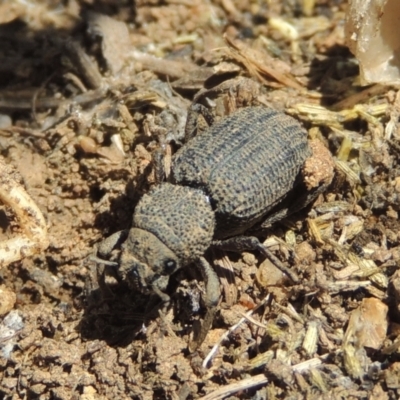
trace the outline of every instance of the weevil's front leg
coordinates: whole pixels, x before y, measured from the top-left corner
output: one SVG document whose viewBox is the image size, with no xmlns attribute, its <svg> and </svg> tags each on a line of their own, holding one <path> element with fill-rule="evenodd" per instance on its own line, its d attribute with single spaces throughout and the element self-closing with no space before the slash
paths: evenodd
<svg viewBox="0 0 400 400">
<path fill-rule="evenodd" d="M 202 325 L 198 334 L 194 337 L 193 342 L 190 343 L 189 348 L 191 351 L 195 351 L 203 342 L 207 334 L 211 327 L 215 317 L 220 296 L 219 280 L 217 275 L 205 258 L 201 257 L 196 263 L 202 274 L 206 287 L 206 291 L 204 301 L 207 308 L 207 312 Z"/>
<path fill-rule="evenodd" d="M 116 271 L 116 267 L 118 267 L 118 263 L 114 261 L 109 261 L 103 258 L 110 255 L 113 249 L 122 243 L 126 238 L 128 236 L 129 230 L 123 230 L 115 233 L 108 237 L 104 240 L 97 246 L 96 245 L 94 253 L 89 258 L 89 260 L 101 265 L 102 266 L 97 268 L 98 281 L 100 286 L 105 285 L 105 275 L 110 274 L 118 279 L 118 275 Z"/>
<path fill-rule="evenodd" d="M 118 263 L 117 262 L 105 260 L 104 258 L 110 255 L 113 249 L 122 243 L 126 238 L 128 236 L 129 230 L 123 230 L 115 233 L 108 237 L 99 244 L 95 249 L 94 254 L 89 257 L 89 261 L 94 261 L 97 265 L 96 269 L 97 275 L 97 280 L 102 293 L 105 293 L 109 298 L 113 295 L 109 289 L 106 283 L 106 276 L 108 275 L 112 276 L 119 281 L 120 279 L 117 272 Z"/>
<path fill-rule="evenodd" d="M 266 257 L 279 269 L 291 279 L 295 283 L 299 282 L 299 278 L 296 273 L 285 266 L 283 264 L 267 247 L 260 242 L 258 238 L 251 236 L 239 236 L 228 239 L 219 241 L 214 241 L 212 244 L 213 247 L 223 250 L 228 251 L 238 252 L 240 253 L 246 251 L 258 251 Z"/>
<path fill-rule="evenodd" d="M 108 237 L 99 244 L 96 250 L 96 253 L 101 257 L 105 257 L 109 255 L 116 246 L 122 244 L 125 240 L 129 234 L 129 230 L 127 228 L 126 230 L 122 230 L 115 233 Z M 106 260 L 98 259 L 99 261 L 97 262 L 103 262 Z"/>
</svg>

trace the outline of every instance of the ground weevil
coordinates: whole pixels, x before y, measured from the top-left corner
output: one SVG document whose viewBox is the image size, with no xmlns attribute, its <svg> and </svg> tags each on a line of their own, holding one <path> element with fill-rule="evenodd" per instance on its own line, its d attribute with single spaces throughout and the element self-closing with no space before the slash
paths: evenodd
<svg viewBox="0 0 400 400">
<path fill-rule="evenodd" d="M 103 258 L 123 238 L 118 271 L 119 275 L 131 282 L 142 291 L 155 293 L 167 304 L 171 298 L 165 293 L 170 275 L 179 269 L 193 263 L 200 268 L 206 284 L 205 303 L 208 309 L 201 331 L 191 346 L 193 350 L 203 341 L 212 322 L 220 294 L 218 277 L 204 257 L 206 250 L 212 246 L 233 251 L 257 250 L 284 268 L 282 263 L 254 236 L 243 236 L 246 231 L 258 224 L 270 224 L 302 208 L 326 188 L 333 176 L 333 165 L 330 153 L 320 141 L 308 142 L 306 130 L 293 118 L 283 113 L 263 107 L 248 107 L 240 110 L 212 125 L 204 132 L 194 137 L 188 122 L 186 134 L 189 138 L 188 142 L 177 151 L 173 158 L 171 183 L 162 183 L 143 196 L 134 210 L 132 226 L 129 231 L 118 232 L 107 239 L 99 246 L 98 253 Z M 204 110 L 201 106 L 194 104 L 192 110 Z M 205 112 L 208 122 L 212 122 L 211 116 Z"/>
</svg>

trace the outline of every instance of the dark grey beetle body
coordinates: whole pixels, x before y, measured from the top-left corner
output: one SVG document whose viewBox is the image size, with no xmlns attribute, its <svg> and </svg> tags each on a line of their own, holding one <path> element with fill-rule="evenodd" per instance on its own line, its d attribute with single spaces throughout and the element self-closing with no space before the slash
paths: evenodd
<svg viewBox="0 0 400 400">
<path fill-rule="evenodd" d="M 299 171 L 305 160 L 310 154 L 307 139 L 307 133 L 296 120 L 282 113 L 261 107 L 245 108 L 215 124 L 205 133 L 194 138 L 175 155 L 172 172 L 176 184 L 202 189 L 209 196 L 216 218 L 216 229 L 214 237 L 220 239 L 243 233 L 260 220 L 283 198 L 294 185 Z"/>
<path fill-rule="evenodd" d="M 239 235 L 265 218 L 273 207 L 277 206 L 295 186 L 303 163 L 310 154 L 306 132 L 296 120 L 282 113 L 260 107 L 242 109 L 211 126 L 207 131 L 193 138 L 178 151 L 173 158 L 172 175 L 173 183 L 163 183 L 142 197 L 134 211 L 133 224 L 127 239 L 123 244 L 120 262 L 120 272 L 145 291 L 151 290 L 167 301 L 169 297 L 164 292 L 170 275 L 178 269 L 201 258 L 215 239 L 224 239 Z"/>
</svg>

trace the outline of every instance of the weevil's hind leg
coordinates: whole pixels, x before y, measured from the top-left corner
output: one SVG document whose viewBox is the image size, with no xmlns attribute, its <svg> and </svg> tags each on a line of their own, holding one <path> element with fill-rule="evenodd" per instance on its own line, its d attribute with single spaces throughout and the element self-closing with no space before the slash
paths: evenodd
<svg viewBox="0 0 400 400">
<path fill-rule="evenodd" d="M 165 159 L 165 152 L 162 146 L 161 146 L 154 151 L 152 155 L 152 161 L 154 168 L 155 178 L 155 182 L 156 184 L 160 184 L 166 180 Z"/>
<path fill-rule="evenodd" d="M 193 340 L 189 345 L 190 351 L 194 351 L 202 344 L 206 337 L 212 325 L 217 310 L 217 306 L 219 301 L 220 295 L 220 289 L 218 276 L 204 257 L 201 257 L 196 263 L 202 274 L 206 287 L 206 292 L 204 300 L 205 304 L 207 308 L 207 312 L 202 325 L 199 332 L 195 336 Z"/>
<path fill-rule="evenodd" d="M 214 120 L 213 116 L 207 108 L 203 105 L 199 103 L 194 103 L 189 107 L 187 119 L 185 129 L 185 142 L 189 141 L 189 140 L 197 135 L 198 131 L 198 118 L 201 114 L 209 126 L 213 125 Z"/>
<path fill-rule="evenodd" d="M 282 220 L 295 213 L 303 209 L 308 205 L 314 201 L 319 195 L 325 191 L 328 185 L 323 185 L 308 192 L 307 191 L 303 184 L 299 184 L 295 189 L 292 196 L 288 197 L 287 200 L 279 204 L 279 210 L 271 214 L 261 223 L 260 227 L 263 229 L 269 228 L 271 226 L 275 223 Z M 299 193 L 305 193 L 299 197 L 294 196 Z"/>
<path fill-rule="evenodd" d="M 291 279 L 295 283 L 299 282 L 299 278 L 295 272 L 283 265 L 283 263 L 264 245 L 260 242 L 258 238 L 251 236 L 239 236 L 228 239 L 219 241 L 214 241 L 212 244 L 213 247 L 223 250 L 228 251 L 238 252 L 251 251 L 258 251 L 266 257 L 279 269 Z"/>
</svg>

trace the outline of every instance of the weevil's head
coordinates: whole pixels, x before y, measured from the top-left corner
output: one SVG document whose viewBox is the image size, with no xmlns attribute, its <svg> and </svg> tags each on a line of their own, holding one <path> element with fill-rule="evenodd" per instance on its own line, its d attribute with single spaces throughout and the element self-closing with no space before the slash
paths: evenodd
<svg viewBox="0 0 400 400">
<path fill-rule="evenodd" d="M 179 258 L 160 240 L 152 233 L 142 229 L 136 228 L 131 228 L 128 237 L 122 246 L 122 250 L 119 269 L 121 277 L 125 279 L 144 293 L 149 293 L 153 292 L 159 295 L 163 301 L 168 301 L 169 297 L 165 292 L 169 280 L 169 276 L 181 267 Z"/>
</svg>

